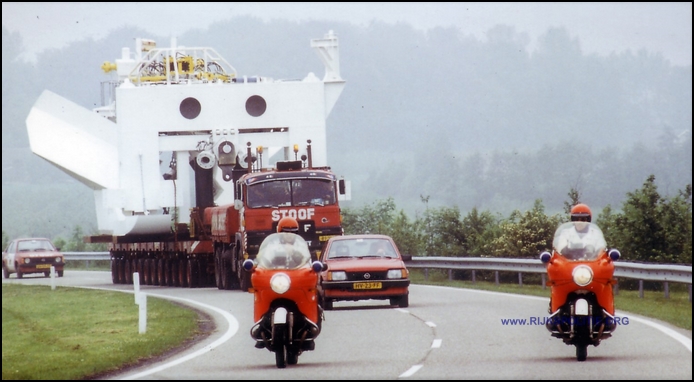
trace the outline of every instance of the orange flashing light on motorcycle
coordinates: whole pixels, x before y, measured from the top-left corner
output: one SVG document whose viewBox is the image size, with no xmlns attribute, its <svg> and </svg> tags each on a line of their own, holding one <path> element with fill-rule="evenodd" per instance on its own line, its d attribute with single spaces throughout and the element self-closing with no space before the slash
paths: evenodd
<svg viewBox="0 0 694 382">
<path fill-rule="evenodd" d="M 575 346 L 577 361 L 585 361 L 587 357 L 587 349 L 589 345 L 598 346 L 602 340 L 610 337 L 616 328 L 615 312 L 613 292 L 615 261 L 619 259 L 621 253 L 615 249 L 608 250 L 603 234 L 599 227 L 591 222 L 591 211 L 584 205 L 577 205 L 572 210 L 572 221 L 559 226 L 554 235 L 552 252 L 543 252 L 540 256 L 541 261 L 546 264 L 551 292 L 549 311 L 550 316 L 546 322 L 546 327 L 553 337 L 562 339 L 565 344 Z"/>
</svg>

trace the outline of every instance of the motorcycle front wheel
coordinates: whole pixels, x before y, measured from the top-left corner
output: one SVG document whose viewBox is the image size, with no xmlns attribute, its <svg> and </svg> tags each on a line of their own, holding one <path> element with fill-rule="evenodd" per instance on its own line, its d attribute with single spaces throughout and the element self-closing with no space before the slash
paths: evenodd
<svg viewBox="0 0 694 382">
<path fill-rule="evenodd" d="M 587 358 L 587 349 L 588 345 L 586 344 L 577 344 L 575 345 L 576 349 L 576 355 L 577 361 L 582 362 L 586 360 Z"/>
<path fill-rule="evenodd" d="M 275 353 L 276 363 L 277 368 L 285 368 L 287 363 L 287 359 L 286 332 L 287 328 L 286 325 L 276 325 L 274 329 L 273 338 L 273 348 Z"/>
</svg>

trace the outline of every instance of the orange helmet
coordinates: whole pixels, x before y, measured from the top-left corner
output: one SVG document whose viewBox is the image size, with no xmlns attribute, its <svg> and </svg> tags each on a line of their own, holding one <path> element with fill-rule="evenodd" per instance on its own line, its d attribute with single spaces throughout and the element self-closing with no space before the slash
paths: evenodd
<svg viewBox="0 0 694 382">
<path fill-rule="evenodd" d="M 585 204 L 580 203 L 573 206 L 570 211 L 571 217 L 571 221 L 584 221 L 591 222 L 592 218 L 592 214 L 590 208 Z"/>
<path fill-rule="evenodd" d="M 297 233 L 299 229 L 299 226 L 297 220 L 293 218 L 289 217 L 283 217 L 278 223 L 277 228 L 277 232 L 288 232 Z"/>
</svg>

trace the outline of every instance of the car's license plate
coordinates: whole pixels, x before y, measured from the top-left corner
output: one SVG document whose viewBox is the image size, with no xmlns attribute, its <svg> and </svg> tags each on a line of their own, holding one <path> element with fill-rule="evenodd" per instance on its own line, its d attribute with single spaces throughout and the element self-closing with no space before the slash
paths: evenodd
<svg viewBox="0 0 694 382">
<path fill-rule="evenodd" d="M 382 287 L 382 283 L 380 282 L 357 282 L 353 284 L 353 289 L 357 290 L 370 289 L 381 289 Z"/>
<path fill-rule="evenodd" d="M 40 264 L 36 265 L 37 270 L 38 269 L 49 268 L 52 266 L 49 264 Z"/>
</svg>

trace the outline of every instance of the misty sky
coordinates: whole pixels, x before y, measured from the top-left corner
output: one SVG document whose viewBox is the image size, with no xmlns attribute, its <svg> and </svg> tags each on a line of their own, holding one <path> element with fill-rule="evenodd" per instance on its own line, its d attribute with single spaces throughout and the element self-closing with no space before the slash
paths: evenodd
<svg viewBox="0 0 694 382">
<path fill-rule="evenodd" d="M 550 27 L 565 27 L 573 37 L 579 39 L 584 53 L 606 55 L 630 50 L 635 52 L 643 48 L 653 53 L 659 52 L 674 65 L 692 65 L 692 3 L 465 3 L 249 3 L 168 3 L 164 6 L 159 3 L 32 3 L 2 2 L 2 25 L 11 32 L 18 32 L 22 37 L 26 51 L 20 57 L 26 60 L 35 60 L 35 54 L 50 48 L 62 48 L 71 42 L 88 38 L 101 39 L 112 30 L 126 25 L 139 27 L 159 36 L 179 36 L 191 29 L 205 29 L 212 23 L 244 15 L 251 15 L 267 21 L 282 19 L 294 21 L 315 20 L 333 20 L 365 25 L 375 20 L 392 24 L 404 22 L 423 30 L 439 26 L 458 28 L 463 35 L 473 35 L 484 42 L 486 32 L 496 24 L 514 25 L 517 32 L 527 33 L 531 42 L 529 49 L 533 50 L 537 38 Z"/>
</svg>

